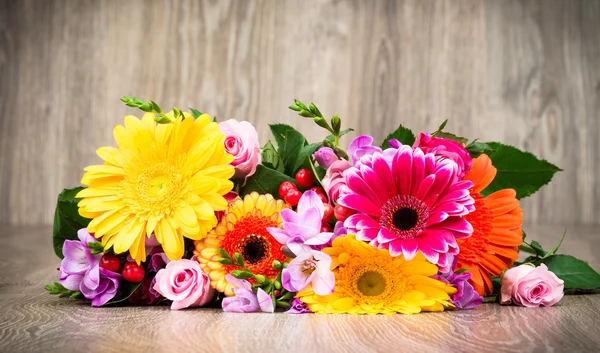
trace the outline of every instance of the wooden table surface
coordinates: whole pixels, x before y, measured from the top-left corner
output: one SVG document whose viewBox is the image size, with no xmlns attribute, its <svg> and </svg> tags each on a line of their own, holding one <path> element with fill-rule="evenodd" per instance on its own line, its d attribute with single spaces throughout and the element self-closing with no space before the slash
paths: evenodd
<svg viewBox="0 0 600 353">
<path fill-rule="evenodd" d="M 93 308 L 87 304 L 46 294 L 43 285 L 56 281 L 59 262 L 51 250 L 51 226 L 0 227 L 0 352 L 63 352 L 96 351 L 105 353 L 137 351 L 202 352 L 325 352 L 426 351 L 563 352 L 600 351 L 599 294 L 567 296 L 556 307 L 533 309 L 485 304 L 472 311 L 385 316 L 251 314 L 232 314 L 213 309 L 171 311 L 166 307 Z M 599 269 L 597 231 L 591 227 L 571 227 L 562 250 L 588 261 L 595 269 Z M 527 233 L 545 246 L 551 245 L 563 231 L 561 226 L 530 226 Z"/>
</svg>

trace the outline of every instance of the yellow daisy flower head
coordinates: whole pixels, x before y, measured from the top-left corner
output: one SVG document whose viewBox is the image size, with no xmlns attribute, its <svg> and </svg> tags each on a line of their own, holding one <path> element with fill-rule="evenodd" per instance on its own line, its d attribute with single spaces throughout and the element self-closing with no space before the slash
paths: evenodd
<svg viewBox="0 0 600 353">
<path fill-rule="evenodd" d="M 113 248 L 116 253 L 128 252 L 139 263 L 146 260 L 145 238 L 154 234 L 168 257 L 172 260 L 180 259 L 184 253 L 184 237 L 196 240 L 201 239 L 218 223 L 214 212 L 226 209 L 227 203 L 223 196 L 233 188 L 233 184 L 229 179 L 234 175 L 234 168 L 228 164 L 233 161 L 233 156 L 225 152 L 223 143 L 225 137 L 219 130 L 217 124 L 206 114 L 195 119 L 187 113 L 175 117 L 172 111 L 165 115 L 173 122 L 165 124 L 157 124 L 152 113 L 145 114 L 141 120 L 133 116 L 125 116 L 125 126 L 119 125 L 114 129 L 114 136 L 118 147 L 101 147 L 96 152 L 104 161 L 104 165 L 94 165 L 86 168 L 81 183 L 90 186 L 78 193 L 77 197 L 82 199 L 79 203 L 79 213 L 84 217 L 93 218 L 87 229 L 97 238 L 101 238 L 105 248 Z"/>
<path fill-rule="evenodd" d="M 222 248 L 232 256 L 236 253 L 241 254 L 248 269 L 257 275 L 262 275 L 270 279 L 274 279 L 278 273 L 272 266 L 274 260 L 285 262 L 287 258 L 281 251 L 281 246 L 266 229 L 270 227 L 281 227 L 282 221 L 279 211 L 290 206 L 281 200 L 276 200 L 269 194 L 261 195 L 253 191 L 242 199 L 239 198 L 231 202 L 225 214 L 218 225 L 203 240 L 195 241 L 195 248 L 194 252 L 203 270 L 210 278 L 212 287 L 228 296 L 233 296 L 232 286 L 225 278 L 226 274 L 241 267 L 224 265 L 219 262 L 221 256 L 217 249 Z"/>
<path fill-rule="evenodd" d="M 311 310 L 316 313 L 382 314 L 411 314 L 423 311 L 442 311 L 446 308 L 455 308 L 450 302 L 450 295 L 458 291 L 453 286 L 431 278 L 439 270 L 420 253 L 412 260 L 406 262 L 402 256 L 392 257 L 387 249 L 377 249 L 364 242 L 356 240 L 354 234 L 334 239 L 331 247 L 322 250 L 333 258 L 331 267 L 336 277 L 334 293 L 324 296 L 316 295 L 310 285 L 297 294 L 297 298 L 306 303 Z"/>
</svg>

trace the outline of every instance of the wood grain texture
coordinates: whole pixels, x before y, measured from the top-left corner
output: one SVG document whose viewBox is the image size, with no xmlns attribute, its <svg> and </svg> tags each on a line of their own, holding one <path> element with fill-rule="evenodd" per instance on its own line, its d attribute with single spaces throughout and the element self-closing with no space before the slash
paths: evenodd
<svg viewBox="0 0 600 353">
<path fill-rule="evenodd" d="M 597 324 L 597 314 L 600 310 L 600 294 L 567 296 L 555 307 L 535 309 L 485 304 L 471 311 L 384 316 L 249 314 L 233 314 L 214 309 L 193 309 L 171 312 L 168 307 L 91 308 L 89 304 L 69 299 L 60 299 L 45 292 L 43 286 L 56 280 L 59 261 L 51 251 L 51 227 L 18 227 L 0 226 L 0 352 L 162 352 L 387 352 L 410 351 L 435 352 L 440 351 L 457 352 L 597 352 L 600 348 L 600 328 Z M 592 226 L 572 228 L 572 235 L 565 240 L 563 250 L 590 262 L 596 269 L 600 268 L 600 257 Z M 553 228 L 548 226 L 529 226 L 529 235 L 547 245 L 555 241 Z"/>
<path fill-rule="evenodd" d="M 400 123 L 422 131 L 432 131 L 443 119 L 451 119 L 448 128 L 462 135 L 510 143 L 548 159 L 564 169 L 544 191 L 522 202 L 528 222 L 568 224 L 600 224 L 600 151 L 600 0 L 451 1 L 330 1 L 326 0 L 254 1 L 179 1 L 3 0 L 0 9 L 0 222 L 15 224 L 50 223 L 56 196 L 62 188 L 78 185 L 84 166 L 100 162 L 94 151 L 102 145 L 113 145 L 112 130 L 130 112 L 118 99 L 125 94 L 155 100 L 164 106 L 195 107 L 223 119 L 246 119 L 257 125 L 262 143 L 270 137 L 266 124 L 276 122 L 291 124 L 316 140 L 326 135 L 313 124 L 287 110 L 292 98 L 316 102 L 325 114 L 339 114 L 347 125 L 381 140 Z"/>
</svg>

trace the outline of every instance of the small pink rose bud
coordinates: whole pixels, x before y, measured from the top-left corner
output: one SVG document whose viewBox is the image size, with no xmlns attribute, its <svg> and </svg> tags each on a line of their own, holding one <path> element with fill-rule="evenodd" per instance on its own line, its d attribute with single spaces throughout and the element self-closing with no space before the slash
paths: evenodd
<svg viewBox="0 0 600 353">
<path fill-rule="evenodd" d="M 255 173 L 257 166 L 261 161 L 260 145 L 257 132 L 253 125 L 246 121 L 239 121 L 231 119 L 219 123 L 219 129 L 225 135 L 225 139 L 224 143 L 226 152 L 234 156 L 234 161 L 230 164 L 235 167 L 235 178 L 242 179 L 246 179 Z"/>
<path fill-rule="evenodd" d="M 512 303 L 519 306 L 533 307 L 546 306 L 551 306 L 560 301 L 564 294 L 564 281 L 560 279 L 543 264 L 537 267 L 528 264 L 524 264 L 507 270 L 502 278 L 501 291 L 501 304 L 508 304 Z"/>
<path fill-rule="evenodd" d="M 325 169 L 328 169 L 330 165 L 339 159 L 332 148 L 328 147 L 322 147 L 316 151 L 313 155 L 313 156 L 319 165 L 320 166 Z"/>
</svg>

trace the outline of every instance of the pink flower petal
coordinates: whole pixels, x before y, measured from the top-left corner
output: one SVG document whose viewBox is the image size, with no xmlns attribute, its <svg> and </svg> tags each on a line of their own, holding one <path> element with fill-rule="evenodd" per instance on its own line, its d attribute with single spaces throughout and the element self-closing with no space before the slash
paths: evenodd
<svg viewBox="0 0 600 353">
<path fill-rule="evenodd" d="M 261 311 L 271 313 L 273 313 L 275 309 L 275 305 L 274 305 L 272 297 L 268 294 L 261 288 L 258 288 L 257 295 L 258 304 L 259 304 Z"/>
<path fill-rule="evenodd" d="M 319 215 L 323 215 L 324 211 L 324 206 L 322 201 L 315 191 L 310 190 L 306 190 L 302 195 L 297 206 L 297 210 L 298 214 L 302 214 L 306 212 L 310 209 L 316 207 Z"/>
</svg>

